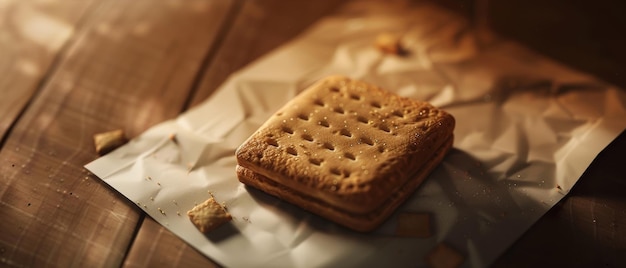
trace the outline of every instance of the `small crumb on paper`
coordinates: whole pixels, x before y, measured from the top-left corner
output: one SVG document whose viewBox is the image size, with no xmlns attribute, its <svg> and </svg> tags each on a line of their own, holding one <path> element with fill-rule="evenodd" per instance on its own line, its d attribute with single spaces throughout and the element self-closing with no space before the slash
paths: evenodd
<svg viewBox="0 0 626 268">
<path fill-rule="evenodd" d="M 446 244 L 442 242 L 433 248 L 426 256 L 425 260 L 428 266 L 428 267 L 439 268 L 447 268 L 460 267 L 464 261 L 464 257 L 457 251 Z"/>
<path fill-rule="evenodd" d="M 100 155 L 104 155 L 110 152 L 119 147 L 127 142 L 127 138 L 126 138 L 123 130 L 119 129 L 117 130 L 95 134 L 94 137 L 95 151 Z"/>
<path fill-rule="evenodd" d="M 430 214 L 426 213 L 403 212 L 398 215 L 398 220 L 396 228 L 396 235 L 409 237 L 426 238 L 432 236 L 431 229 L 430 218 Z"/>
<path fill-rule="evenodd" d="M 173 133 L 171 134 L 170 134 L 168 138 L 170 138 L 168 139 L 174 143 L 174 144 L 178 144 L 178 140 L 176 136 L 177 135 Z"/>
<path fill-rule="evenodd" d="M 380 51 L 386 54 L 400 55 L 404 54 L 404 49 L 402 46 L 400 36 L 394 34 L 388 33 L 381 33 L 376 37 L 375 44 L 376 48 Z"/>
</svg>

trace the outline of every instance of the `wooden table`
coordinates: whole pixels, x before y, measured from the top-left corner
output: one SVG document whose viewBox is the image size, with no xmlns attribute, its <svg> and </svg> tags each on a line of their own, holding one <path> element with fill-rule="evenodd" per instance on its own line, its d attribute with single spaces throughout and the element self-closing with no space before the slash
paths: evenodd
<svg viewBox="0 0 626 268">
<path fill-rule="evenodd" d="M 138 267 L 207 267 L 215 264 L 148 217 L 131 202 L 84 169 L 83 165 L 97 158 L 92 139 L 93 134 L 119 128 L 124 129 L 129 137 L 134 137 L 157 123 L 174 117 L 205 99 L 233 72 L 294 37 L 317 19 L 332 12 L 342 1 L 217 0 L 161 1 L 136 0 L 32 1 L 0 0 L 0 267 L 110 267 L 115 266 Z M 622 135 L 597 158 L 568 197 L 552 209 L 495 263 L 496 267 L 530 266 L 548 263 L 563 266 L 622 266 L 626 264 L 626 182 L 622 172 L 626 151 L 626 134 Z"/>
</svg>

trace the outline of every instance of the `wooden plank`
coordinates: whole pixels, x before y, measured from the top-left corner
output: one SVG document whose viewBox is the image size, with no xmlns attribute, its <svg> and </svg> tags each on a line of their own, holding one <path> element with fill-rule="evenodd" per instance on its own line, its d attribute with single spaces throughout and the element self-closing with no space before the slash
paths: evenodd
<svg viewBox="0 0 626 268">
<path fill-rule="evenodd" d="M 216 56 L 203 76 L 200 85 L 191 102 L 191 106 L 196 105 L 206 99 L 220 85 L 226 80 L 229 75 L 273 49 L 295 37 L 322 16 L 331 12 L 347 1 L 334 1 L 330 0 L 316 1 L 290 1 L 268 0 L 251 0 L 244 2 L 241 13 L 238 17 Z"/>
<path fill-rule="evenodd" d="M 58 54 L 73 35 L 81 19 L 93 4 L 94 1 L 69 1 L 55 2 L 11 0 L 0 1 L 0 97 L 0 141 L 4 137 L 7 131 L 14 123 L 33 95 Z"/>
<path fill-rule="evenodd" d="M 124 267 L 208 267 L 217 267 L 219 266 L 172 233 L 150 218 L 146 218 L 143 223 L 140 229 L 124 264 Z"/>
<path fill-rule="evenodd" d="M 143 214 L 130 202 L 83 169 L 83 165 L 96 158 L 91 137 L 95 133 L 122 127 L 131 137 L 162 121 L 174 117 L 181 111 L 204 57 L 212 46 L 224 20 L 224 16 L 232 6 L 232 1 L 142 1 L 108 0 L 102 1 L 86 20 L 65 54 L 11 132 L 0 152 L 0 220 L 0 266 L 57 267 L 111 267 L 121 265 Z"/>
<path fill-rule="evenodd" d="M 198 90 L 191 101 L 191 105 L 195 105 L 205 99 L 233 72 L 287 41 L 293 38 L 322 16 L 327 14 L 340 5 L 343 1 L 326 0 L 322 1 L 290 1 L 268 0 L 255 0 L 253 1 L 244 1 L 240 11 L 234 21 L 233 25 L 215 56 L 209 63 Z M 171 267 L 186 267 L 190 264 L 194 267 L 212 267 L 216 264 L 189 246 L 185 246 L 184 242 L 172 233 L 156 223 L 151 218 L 146 218 L 129 253 L 125 266 L 130 267 L 160 266 Z"/>
</svg>

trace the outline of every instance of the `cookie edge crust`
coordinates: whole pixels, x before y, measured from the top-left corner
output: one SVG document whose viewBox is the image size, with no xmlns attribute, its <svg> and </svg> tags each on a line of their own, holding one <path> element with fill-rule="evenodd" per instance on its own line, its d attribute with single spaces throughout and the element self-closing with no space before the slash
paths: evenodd
<svg viewBox="0 0 626 268">
<path fill-rule="evenodd" d="M 439 149 L 435 150 L 427 162 L 415 173 L 411 177 L 403 186 L 378 207 L 370 209 L 370 212 L 363 214 L 357 214 L 342 210 L 323 201 L 288 188 L 266 177 L 247 168 L 237 165 L 236 169 L 238 178 L 240 182 L 295 205 L 303 209 L 351 229 L 362 232 L 368 232 L 372 231 L 385 221 L 398 207 L 406 201 L 432 172 L 443 160 L 452 147 L 453 141 L 452 135 Z"/>
</svg>

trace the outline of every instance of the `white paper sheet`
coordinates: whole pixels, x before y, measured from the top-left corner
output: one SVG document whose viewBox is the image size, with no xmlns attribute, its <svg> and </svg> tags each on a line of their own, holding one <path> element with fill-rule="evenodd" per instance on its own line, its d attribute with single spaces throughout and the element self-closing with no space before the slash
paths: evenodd
<svg viewBox="0 0 626 268">
<path fill-rule="evenodd" d="M 587 75 L 569 69 L 534 53 L 513 42 L 497 39 L 484 43 L 479 42 L 475 33 L 464 20 L 432 5 L 398 2 L 357 1 L 348 5 L 337 14 L 320 21 L 298 38 L 235 74 L 207 101 L 172 120 L 153 127 L 123 147 L 87 165 L 88 169 L 135 203 L 161 224 L 215 261 L 230 267 L 292 267 L 345 266 L 376 267 L 392 264 L 396 267 L 424 266 L 424 255 L 439 242 L 447 243 L 465 255 L 465 267 L 482 267 L 491 263 L 553 205 L 565 196 L 597 154 L 626 127 L 626 96 L 624 92 Z M 425 239 L 399 237 L 394 235 L 395 215 L 372 234 L 356 233 L 335 225 L 258 191 L 244 187 L 236 178 L 234 151 L 264 120 L 306 86 L 329 74 L 341 74 L 371 82 L 405 96 L 429 101 L 454 115 L 457 123 L 454 148 L 429 178 L 398 211 L 431 212 L 434 232 L 432 237 Z M 210 197 L 208 191 L 227 206 L 234 218 L 232 223 L 206 236 L 199 233 L 186 217 L 186 211 Z M 373 47 L 374 37 L 383 32 L 400 33 L 410 54 L 401 57 L 382 54 Z"/>
</svg>

